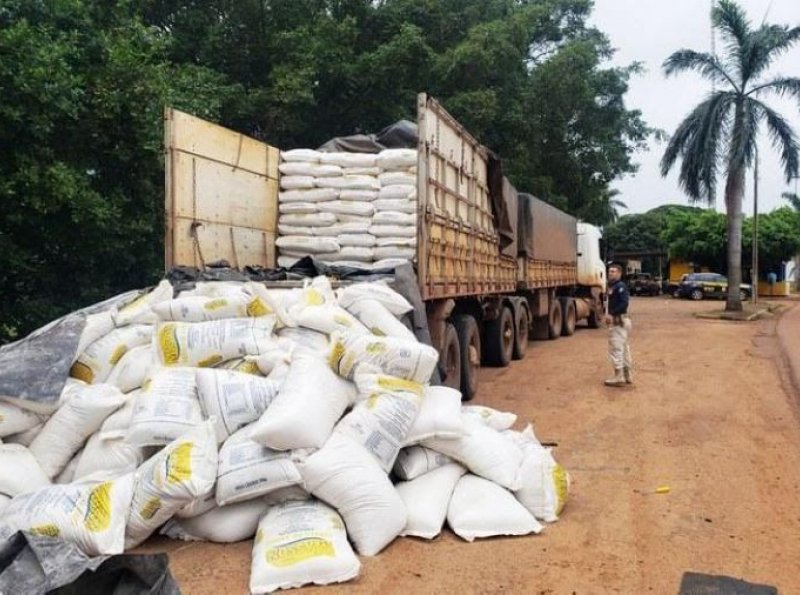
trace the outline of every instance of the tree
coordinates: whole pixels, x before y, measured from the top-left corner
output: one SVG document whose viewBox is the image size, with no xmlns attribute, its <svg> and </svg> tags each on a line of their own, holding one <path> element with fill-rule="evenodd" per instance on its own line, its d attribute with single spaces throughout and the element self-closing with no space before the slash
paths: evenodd
<svg viewBox="0 0 800 595">
<path fill-rule="evenodd" d="M 742 240 L 742 204 L 746 170 L 753 163 L 759 126 L 765 124 L 773 145 L 780 153 L 781 162 L 788 181 L 799 173 L 800 147 L 797 137 L 785 119 L 762 100 L 767 95 L 790 96 L 800 101 L 800 79 L 781 76 L 767 79 L 768 69 L 776 58 L 791 48 L 800 38 L 800 27 L 766 24 L 754 29 L 742 9 L 732 0 L 720 0 L 713 9 L 712 22 L 724 41 L 725 56 L 720 60 L 714 55 L 683 49 L 672 54 L 663 64 L 667 76 L 693 69 L 720 87 L 692 110 L 677 128 L 666 149 L 661 162 L 662 175 L 666 176 L 678 159 L 682 160 L 679 177 L 681 185 L 692 201 L 714 202 L 717 179 L 721 166 L 726 176 L 725 201 L 727 216 L 727 266 L 729 282 L 726 310 L 737 311 L 743 309 L 738 288 L 741 282 Z"/>
<path fill-rule="evenodd" d="M 800 212 L 800 197 L 797 193 L 782 192 L 782 198 L 788 201 L 794 210 Z"/>
</svg>

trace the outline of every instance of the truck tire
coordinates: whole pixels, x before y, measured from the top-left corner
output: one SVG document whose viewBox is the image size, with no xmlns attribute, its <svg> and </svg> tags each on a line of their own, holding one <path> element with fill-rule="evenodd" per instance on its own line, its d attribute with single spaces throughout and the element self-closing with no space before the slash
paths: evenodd
<svg viewBox="0 0 800 595">
<path fill-rule="evenodd" d="M 512 356 L 514 360 L 520 360 L 524 358 L 527 350 L 529 335 L 529 319 L 528 310 L 524 307 L 520 305 L 516 310 L 515 317 L 515 333 L 513 351 Z"/>
<path fill-rule="evenodd" d="M 552 300 L 550 311 L 548 317 L 548 338 L 552 340 L 561 337 L 563 321 L 563 315 L 562 306 L 560 300 Z"/>
<path fill-rule="evenodd" d="M 460 391 L 461 377 L 461 353 L 457 331 L 453 324 L 448 322 L 446 325 L 445 334 L 440 357 L 442 361 L 443 375 L 443 385 Z"/>
<path fill-rule="evenodd" d="M 600 328 L 602 321 L 602 316 L 598 313 L 597 309 L 592 309 L 589 314 L 587 319 L 587 323 L 588 327 L 592 329 L 596 329 Z"/>
<path fill-rule="evenodd" d="M 478 373 L 481 361 L 481 343 L 480 330 L 476 319 L 470 315 L 456 315 L 453 320 L 454 325 L 457 332 L 460 348 L 460 389 L 463 401 L 469 401 L 477 394 L 478 382 Z"/>
<path fill-rule="evenodd" d="M 563 319 L 561 331 L 561 336 L 572 336 L 575 332 L 577 317 L 575 302 L 572 298 L 561 298 L 560 300 L 563 314 Z"/>
<path fill-rule="evenodd" d="M 531 337 L 535 340 L 547 340 L 549 337 L 549 321 L 547 316 L 536 316 L 533 320 L 531 331 Z"/>
<path fill-rule="evenodd" d="M 482 340 L 483 350 L 482 356 L 485 363 L 490 366 L 507 367 L 512 358 L 514 343 L 514 321 L 511 309 L 506 306 L 501 309 L 497 319 L 485 323 Z"/>
</svg>

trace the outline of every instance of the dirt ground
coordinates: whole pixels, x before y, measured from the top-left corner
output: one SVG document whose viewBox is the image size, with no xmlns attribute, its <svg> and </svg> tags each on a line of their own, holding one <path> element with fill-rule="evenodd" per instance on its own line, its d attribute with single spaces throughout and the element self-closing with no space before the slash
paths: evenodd
<svg viewBox="0 0 800 595">
<path fill-rule="evenodd" d="M 684 571 L 727 575 L 777 587 L 781 593 L 800 593 L 800 420 L 796 397 L 786 393 L 773 320 L 748 324 L 694 319 L 691 312 L 722 307 L 720 302 L 695 303 L 664 298 L 634 299 L 632 348 L 637 370 L 635 389 L 612 389 L 601 386 L 610 369 L 605 356 L 606 332 L 582 329 L 570 338 L 531 344 L 526 359 L 507 368 L 482 371 L 480 396 L 474 401 L 517 413 L 521 422 L 532 421 L 541 440 L 557 443 L 555 456 L 573 476 L 572 494 L 561 520 L 537 536 L 490 539 L 467 544 L 447 531 L 433 543 L 402 537 L 375 558 L 364 558 L 361 578 L 336 589 L 350 593 L 615 593 L 677 593 Z M 171 567 L 185 594 L 246 593 L 249 578 L 251 542 L 227 546 L 156 541 L 146 549 L 170 551 Z M 655 494 L 657 486 L 670 486 L 668 494 Z"/>
</svg>

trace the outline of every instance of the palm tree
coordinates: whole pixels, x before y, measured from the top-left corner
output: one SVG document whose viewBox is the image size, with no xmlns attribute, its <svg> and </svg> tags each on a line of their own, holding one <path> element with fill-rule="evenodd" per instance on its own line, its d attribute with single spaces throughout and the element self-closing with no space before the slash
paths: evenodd
<svg viewBox="0 0 800 595">
<path fill-rule="evenodd" d="M 790 203 L 795 210 L 800 212 L 800 197 L 797 193 L 784 192 L 782 194 L 782 198 L 790 202 Z"/>
<path fill-rule="evenodd" d="M 672 136 L 661 161 L 661 175 L 666 176 L 680 156 L 682 160 L 679 177 L 680 185 L 692 200 L 713 204 L 717 178 L 722 168 L 726 175 L 725 200 L 727 215 L 727 259 L 729 280 L 726 310 L 737 311 L 742 309 L 739 288 L 741 281 L 741 250 L 742 206 L 746 169 L 753 163 L 759 126 L 765 123 L 773 146 L 779 151 L 782 165 L 788 181 L 797 175 L 800 149 L 797 137 L 785 119 L 761 100 L 767 95 L 788 96 L 800 100 L 800 79 L 781 76 L 767 79 L 767 70 L 775 59 L 790 49 L 800 38 L 800 27 L 765 24 L 753 29 L 742 8 L 732 0 L 720 0 L 713 8 L 712 23 L 724 42 L 724 55 L 721 60 L 715 55 L 683 49 L 672 54 L 663 64 L 666 76 L 693 69 L 719 86 L 688 114 Z"/>
</svg>

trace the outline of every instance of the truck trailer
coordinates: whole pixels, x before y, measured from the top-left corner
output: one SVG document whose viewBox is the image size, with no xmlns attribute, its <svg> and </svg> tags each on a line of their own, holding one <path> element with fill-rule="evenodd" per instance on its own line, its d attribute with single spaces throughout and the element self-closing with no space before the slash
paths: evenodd
<svg viewBox="0 0 800 595">
<path fill-rule="evenodd" d="M 601 232 L 529 194 L 519 193 L 502 174 L 501 160 L 479 142 L 434 99 L 421 92 L 417 101 L 417 223 L 415 268 L 433 345 L 439 352 L 444 384 L 460 390 L 467 401 L 477 393 L 480 364 L 504 366 L 525 356 L 529 339 L 552 339 L 572 335 L 578 322 L 585 320 L 590 328 L 598 328 L 602 319 L 605 290 L 605 267 L 600 255 Z M 203 267 L 221 258 L 240 268 L 249 265 L 276 267 L 280 149 L 169 107 L 165 111 L 165 266 Z"/>
</svg>

